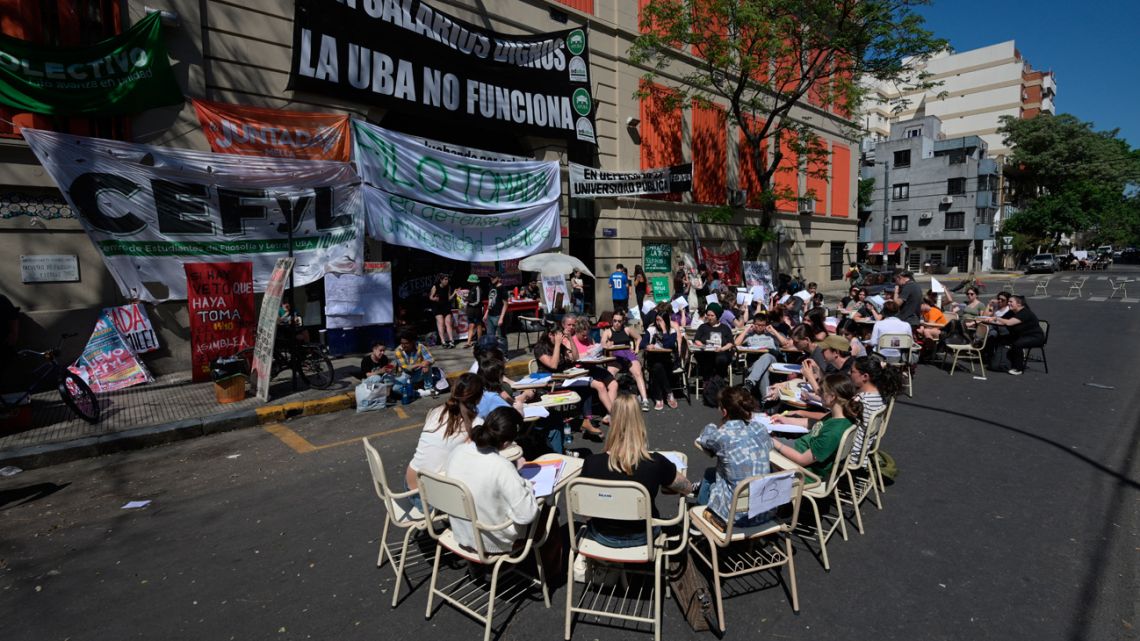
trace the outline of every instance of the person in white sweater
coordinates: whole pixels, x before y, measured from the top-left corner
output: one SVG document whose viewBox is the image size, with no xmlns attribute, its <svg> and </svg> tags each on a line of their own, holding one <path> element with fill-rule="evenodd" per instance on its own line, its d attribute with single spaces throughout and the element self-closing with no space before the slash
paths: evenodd
<svg viewBox="0 0 1140 641">
<path fill-rule="evenodd" d="M 514 464 L 499 454 L 500 450 L 514 441 L 523 425 L 522 416 L 512 407 L 501 407 L 491 411 L 482 424 L 472 427 L 471 442 L 452 451 L 447 461 L 444 472 L 447 477 L 464 483 L 470 492 L 478 519 L 482 524 L 495 525 L 510 522 L 508 527 L 483 534 L 482 543 L 486 554 L 508 553 L 538 515 L 539 507 L 530 482 L 520 476 Z M 476 549 L 474 530 L 470 521 L 451 517 L 450 527 L 458 543 L 472 550 Z"/>
<path fill-rule="evenodd" d="M 478 403 L 482 397 L 483 391 L 482 379 L 477 374 L 465 373 L 457 381 L 448 400 L 441 406 L 433 409 L 428 413 L 414 453 L 405 473 L 405 485 L 409 490 L 418 488 L 417 471 L 426 471 L 437 473 L 443 470 L 449 455 L 454 449 L 468 442 L 472 425 L 476 419 Z M 412 500 L 417 507 L 422 509 L 419 495 L 413 495 Z"/>
</svg>

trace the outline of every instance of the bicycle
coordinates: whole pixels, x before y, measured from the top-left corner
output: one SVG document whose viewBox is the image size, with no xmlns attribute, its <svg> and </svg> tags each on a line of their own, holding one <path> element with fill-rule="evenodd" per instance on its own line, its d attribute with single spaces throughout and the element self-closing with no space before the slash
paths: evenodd
<svg viewBox="0 0 1140 641">
<path fill-rule="evenodd" d="M 318 344 L 281 341 L 275 344 L 270 376 L 271 380 L 287 369 L 295 371 L 309 387 L 317 389 L 326 389 L 333 383 L 335 376 L 333 364 L 324 347 Z M 245 374 L 250 374 L 252 370 L 254 348 L 249 348 L 236 353 L 235 357 L 242 359 L 245 364 Z"/>
<path fill-rule="evenodd" d="M 0 395 L 0 404 L 7 410 L 13 410 L 23 403 L 33 394 L 40 390 L 45 381 L 52 381 L 65 404 L 84 421 L 95 425 L 100 419 L 101 409 L 94 393 L 83 379 L 58 363 L 57 359 L 60 353 L 60 346 L 65 339 L 77 336 L 73 333 L 63 333 L 56 347 L 43 351 L 21 349 L 16 353 L 20 356 L 40 357 L 45 360 L 32 373 L 33 381 L 14 402 L 10 402 L 6 396 Z"/>
</svg>

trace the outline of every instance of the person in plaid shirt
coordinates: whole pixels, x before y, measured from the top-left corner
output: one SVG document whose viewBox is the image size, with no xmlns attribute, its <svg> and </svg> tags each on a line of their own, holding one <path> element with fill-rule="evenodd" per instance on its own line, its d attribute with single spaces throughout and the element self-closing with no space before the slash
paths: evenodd
<svg viewBox="0 0 1140 641">
<path fill-rule="evenodd" d="M 401 334 L 399 346 L 395 349 L 395 355 L 400 372 L 410 377 L 412 384 L 423 383 L 424 390 L 430 390 L 433 395 L 439 394 L 434 387 L 435 382 L 432 370 L 433 358 L 426 346 L 416 340 L 415 334 L 409 331 Z"/>
</svg>

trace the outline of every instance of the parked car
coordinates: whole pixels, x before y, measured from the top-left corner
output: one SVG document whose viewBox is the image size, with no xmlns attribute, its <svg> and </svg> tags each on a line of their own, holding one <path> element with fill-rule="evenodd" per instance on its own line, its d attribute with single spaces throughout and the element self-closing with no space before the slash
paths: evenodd
<svg viewBox="0 0 1140 641">
<path fill-rule="evenodd" d="M 1059 268 L 1059 264 L 1054 254 L 1048 253 L 1036 255 L 1030 259 L 1027 265 L 1026 273 L 1033 273 L 1037 272 L 1052 273 L 1056 272 Z"/>
</svg>

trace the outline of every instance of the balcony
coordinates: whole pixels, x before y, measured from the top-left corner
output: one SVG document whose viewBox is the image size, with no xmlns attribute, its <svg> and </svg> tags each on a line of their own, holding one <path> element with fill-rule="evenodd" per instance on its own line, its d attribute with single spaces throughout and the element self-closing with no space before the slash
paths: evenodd
<svg viewBox="0 0 1140 641">
<path fill-rule="evenodd" d="M 975 240 L 989 240 L 994 238 L 994 232 L 993 225 L 985 224 L 975 224 L 973 238 Z"/>
<path fill-rule="evenodd" d="M 981 175 L 997 175 L 999 172 L 999 166 L 996 160 L 991 158 L 983 158 L 980 162 L 978 172 Z"/>
<path fill-rule="evenodd" d="M 1055 107 L 1052 98 L 1046 97 L 1042 99 L 1040 108 L 1042 112 L 1051 114 L 1055 114 Z"/>
<path fill-rule="evenodd" d="M 996 207 L 996 200 L 992 191 L 980 191 L 976 193 L 976 207 L 980 209 Z"/>
</svg>

